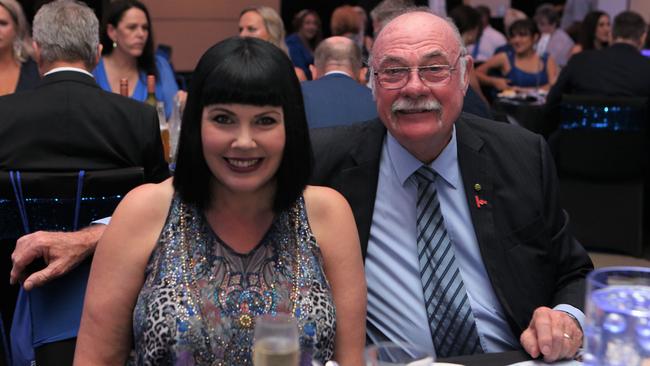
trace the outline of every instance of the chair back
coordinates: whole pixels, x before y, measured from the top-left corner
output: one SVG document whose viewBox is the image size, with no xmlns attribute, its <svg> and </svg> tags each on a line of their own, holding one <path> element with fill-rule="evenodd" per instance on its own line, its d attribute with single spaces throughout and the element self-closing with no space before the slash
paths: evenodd
<svg viewBox="0 0 650 366">
<path fill-rule="evenodd" d="M 144 181 L 144 170 L 140 167 L 92 171 L 56 172 L 0 171 L 0 268 L 0 273 L 7 275 L 11 268 L 10 256 L 19 237 L 38 230 L 57 231 L 74 231 L 86 226 L 95 220 L 110 216 L 124 195 Z M 1 311 L 5 319 L 14 313 L 11 334 L 13 362 L 30 362 L 33 355 L 22 353 L 18 351 L 65 339 L 76 337 L 79 325 L 90 264 L 89 258 L 67 274 L 29 292 L 22 291 L 15 309 L 17 290 L 16 286 L 9 287 L 8 283 L 1 285 L 2 294 L 6 294 Z"/>
</svg>

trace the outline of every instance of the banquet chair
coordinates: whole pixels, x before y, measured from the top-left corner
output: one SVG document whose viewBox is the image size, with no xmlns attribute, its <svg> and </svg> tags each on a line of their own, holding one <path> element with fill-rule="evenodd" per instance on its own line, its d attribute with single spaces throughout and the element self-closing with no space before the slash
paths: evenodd
<svg viewBox="0 0 650 366">
<path fill-rule="evenodd" d="M 616 252 L 641 257 L 644 249 L 644 232 L 647 228 L 648 215 L 647 190 L 648 173 L 647 98 L 564 95 L 562 99 L 560 128 L 556 137 L 554 154 L 560 180 L 560 200 L 571 217 L 572 228 L 576 237 L 588 249 Z"/>
<path fill-rule="evenodd" d="M 140 167 L 91 171 L 57 172 L 0 171 L 0 244 L 2 248 L 2 276 L 8 276 L 11 266 L 10 256 L 19 237 L 39 230 L 54 231 L 75 231 L 90 224 L 94 220 L 110 216 L 121 199 L 131 189 L 144 182 L 144 170 Z M 73 270 L 41 287 L 26 291 L 21 288 L 18 299 L 4 296 L 2 312 L 13 313 L 10 342 L 14 364 L 17 358 L 29 362 L 31 347 L 35 348 L 54 342 L 75 337 L 78 329 L 91 259 L 87 259 Z M 16 286 L 11 287 L 3 282 L 3 295 L 17 291 Z M 6 309 L 9 305 L 15 303 L 17 307 Z"/>
</svg>

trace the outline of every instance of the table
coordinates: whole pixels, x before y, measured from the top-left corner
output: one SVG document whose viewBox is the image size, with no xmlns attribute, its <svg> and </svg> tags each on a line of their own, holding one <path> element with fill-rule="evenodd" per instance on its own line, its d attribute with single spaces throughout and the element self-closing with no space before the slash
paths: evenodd
<svg viewBox="0 0 650 366">
<path fill-rule="evenodd" d="M 507 98 L 496 98 L 493 103 L 493 107 L 495 111 L 505 113 L 509 123 L 521 126 L 533 132 L 541 134 L 546 138 L 552 132 L 553 124 L 546 121 L 544 100 L 533 98 L 528 99 L 520 98 L 515 99 Z"/>
<path fill-rule="evenodd" d="M 475 355 L 453 357 L 435 360 L 438 362 L 444 362 L 455 363 L 467 366 L 502 366 L 524 361 L 531 360 L 531 358 L 524 350 L 514 350 L 516 351 L 511 351 L 496 353 L 479 354 Z"/>
</svg>

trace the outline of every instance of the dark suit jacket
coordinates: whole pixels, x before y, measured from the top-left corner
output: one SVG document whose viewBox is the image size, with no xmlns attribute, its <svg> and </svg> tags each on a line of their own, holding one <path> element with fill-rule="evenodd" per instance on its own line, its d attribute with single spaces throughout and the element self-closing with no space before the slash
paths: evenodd
<svg viewBox="0 0 650 366">
<path fill-rule="evenodd" d="M 548 119 L 556 126 L 559 121 L 559 107 L 561 102 L 562 94 L 575 94 L 582 95 L 646 97 L 650 98 L 650 60 L 640 54 L 639 50 L 628 44 L 618 43 L 601 50 L 587 50 L 573 56 L 561 71 L 557 81 L 550 90 L 547 97 L 546 108 Z"/>
<path fill-rule="evenodd" d="M 164 159 L 157 115 L 154 109 L 139 102 L 100 89 L 92 77 L 73 71 L 63 71 L 47 75 L 36 89 L 6 96 L 0 98 L 0 136 L 3 142 L 0 146 L 0 170 L 48 171 L 97 170 L 139 166 L 144 167 L 145 182 L 158 182 L 169 176 L 167 164 Z"/>
<path fill-rule="evenodd" d="M 377 111 L 370 89 L 347 76 L 342 74 L 330 74 L 316 80 L 301 83 L 307 119 L 310 128 L 314 128 L 344 125 L 362 121 L 366 121 L 377 117 Z"/>
<path fill-rule="evenodd" d="M 582 246 L 569 234 L 568 217 L 559 206 L 556 174 L 552 158 L 542 137 L 515 126 L 495 122 L 463 113 L 456 123 L 459 165 L 481 254 L 496 295 L 504 309 L 513 334 L 517 336 L 527 327 L 535 308 L 563 303 L 582 308 L 585 294 L 584 276 L 593 266 Z M 380 154 L 386 131 L 379 119 L 362 124 L 311 131 L 316 163 L 313 183 L 332 187 L 344 195 L 352 207 L 359 233 L 364 257 L 369 236 L 378 179 Z M 476 194 L 488 203 L 478 209 L 475 200 Z M 473 189 L 476 183 L 481 185 L 480 192 Z"/>
</svg>

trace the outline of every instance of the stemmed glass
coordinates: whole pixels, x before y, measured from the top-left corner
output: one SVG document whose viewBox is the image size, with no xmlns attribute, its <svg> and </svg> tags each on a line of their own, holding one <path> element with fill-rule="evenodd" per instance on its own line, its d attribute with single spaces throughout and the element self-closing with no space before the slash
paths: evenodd
<svg viewBox="0 0 650 366">
<path fill-rule="evenodd" d="M 274 315 L 268 314 L 257 317 L 255 321 L 253 356 L 253 366 L 299 366 L 300 356 L 298 334 L 298 328 L 296 319 L 287 314 L 279 313 Z"/>
<path fill-rule="evenodd" d="M 382 342 L 377 344 L 368 346 L 365 352 L 366 366 L 430 366 L 434 364 L 435 359 L 431 351 L 421 348 L 417 346 L 387 342 Z"/>
</svg>

